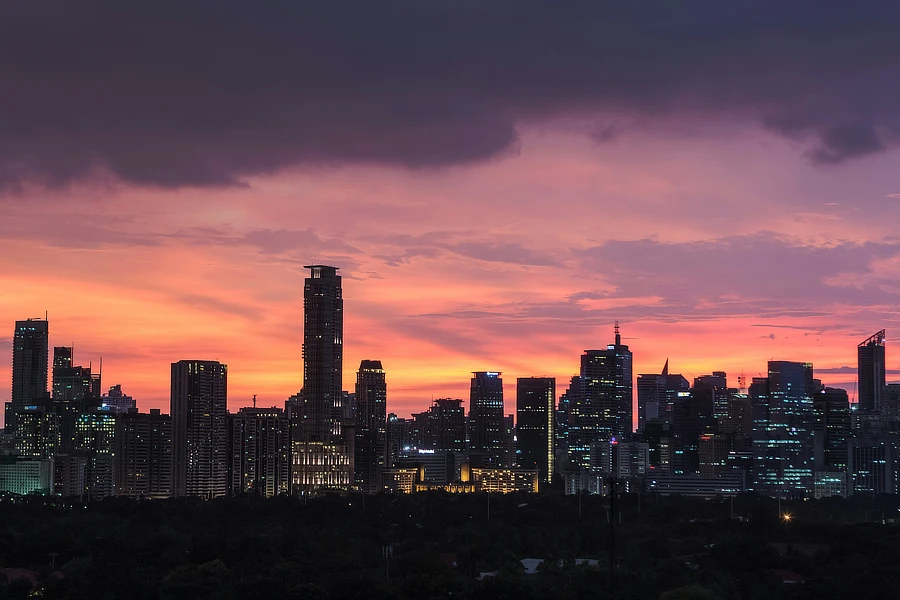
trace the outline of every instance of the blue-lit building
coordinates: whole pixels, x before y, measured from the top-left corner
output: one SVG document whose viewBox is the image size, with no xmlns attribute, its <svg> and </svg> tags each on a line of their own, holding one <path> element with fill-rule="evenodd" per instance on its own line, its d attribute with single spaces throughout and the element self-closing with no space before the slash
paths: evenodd
<svg viewBox="0 0 900 600">
<path fill-rule="evenodd" d="M 471 380 L 469 417 L 470 461 L 474 466 L 485 467 L 502 467 L 505 447 L 503 388 L 501 372 L 474 372 Z"/>
<path fill-rule="evenodd" d="M 813 487 L 813 448 L 814 412 L 813 400 L 816 392 L 812 364 L 786 361 L 769 361 L 767 378 L 754 378 L 750 388 L 753 416 L 753 443 L 754 463 L 752 483 L 755 492 L 774 497 L 801 497 L 810 495 Z"/>
</svg>

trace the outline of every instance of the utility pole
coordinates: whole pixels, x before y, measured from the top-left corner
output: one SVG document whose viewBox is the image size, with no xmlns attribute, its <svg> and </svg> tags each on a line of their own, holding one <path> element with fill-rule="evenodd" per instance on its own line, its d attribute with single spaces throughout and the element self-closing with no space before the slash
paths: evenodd
<svg viewBox="0 0 900 600">
<path fill-rule="evenodd" d="M 615 554 L 616 550 L 615 539 L 615 528 L 617 517 L 616 509 L 617 485 L 618 481 L 614 472 L 609 477 L 609 494 L 610 500 L 609 521 L 610 525 L 609 536 L 609 555 L 608 560 L 609 564 L 608 581 L 608 596 L 612 598 L 615 591 L 614 575 L 615 565 Z"/>
</svg>

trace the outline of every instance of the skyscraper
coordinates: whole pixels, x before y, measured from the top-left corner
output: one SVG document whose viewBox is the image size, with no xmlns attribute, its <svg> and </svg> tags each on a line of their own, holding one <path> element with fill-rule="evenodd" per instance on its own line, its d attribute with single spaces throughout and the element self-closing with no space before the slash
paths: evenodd
<svg viewBox="0 0 900 600">
<path fill-rule="evenodd" d="M 353 470 L 352 440 L 345 437 L 342 385 L 343 312 L 341 278 L 334 266 L 310 265 L 310 275 L 305 281 L 304 294 L 303 387 L 300 393 L 287 402 L 287 411 L 291 425 L 292 489 L 293 493 L 309 493 L 325 487 L 346 488 L 350 487 Z"/>
<path fill-rule="evenodd" d="M 881 410 L 883 388 L 886 382 L 885 359 L 885 330 L 881 330 L 868 338 L 858 345 L 858 385 L 859 392 L 857 409 L 862 412 L 875 412 Z"/>
<path fill-rule="evenodd" d="M 486 372 L 474 372 L 471 380 L 469 421 L 470 459 L 473 466 L 498 467 L 502 466 L 504 449 L 503 410 L 503 386 L 500 372 Z"/>
<path fill-rule="evenodd" d="M 54 347 L 52 374 L 52 410 L 60 416 L 61 452 L 67 453 L 73 451 L 75 442 L 75 425 L 80 414 L 90 412 L 100 406 L 100 379 L 99 374 L 92 373 L 92 368 L 74 365 L 73 347 Z"/>
<path fill-rule="evenodd" d="M 460 399 L 443 398 L 434 400 L 432 405 L 426 412 L 416 415 L 422 422 L 422 426 L 419 432 L 420 441 L 419 448 L 450 452 L 460 457 L 466 452 L 466 423 L 465 410 Z"/>
<path fill-rule="evenodd" d="M 608 450 L 609 442 L 614 438 L 620 441 L 629 437 L 633 431 L 632 419 L 633 413 L 632 354 L 626 345 L 622 345 L 618 322 L 615 328 L 615 342 L 602 350 L 586 350 L 581 357 L 580 377 L 574 379 L 566 394 L 568 465 L 568 469 L 603 471 L 605 463 L 599 458 L 604 451 Z"/>
<path fill-rule="evenodd" d="M 690 383 L 680 374 L 669 374 L 669 364 L 667 360 L 660 374 L 640 374 L 637 379 L 638 431 L 643 431 L 646 422 L 657 419 L 667 423 L 671 421 L 673 408 L 680 392 L 687 392 L 690 388 Z"/>
<path fill-rule="evenodd" d="M 775 497 L 785 497 L 808 494 L 812 489 L 813 453 L 813 427 L 814 421 L 813 398 L 816 392 L 812 364 L 786 361 L 768 361 L 768 378 L 754 378 L 750 390 L 753 414 L 754 488 L 758 493 Z"/>
<path fill-rule="evenodd" d="M 160 409 L 151 409 L 149 414 L 141 414 L 134 408 L 119 416 L 116 434 L 116 479 L 117 495 L 135 498 L 148 498 L 161 499 L 171 497 L 173 493 L 172 480 L 173 459 L 172 420 L 169 415 L 161 414 Z"/>
<path fill-rule="evenodd" d="M 527 469 L 538 469 L 540 481 L 551 482 L 554 469 L 555 437 L 555 412 L 556 382 L 555 378 L 541 377 L 517 378 L 516 414 L 517 466 Z"/>
<path fill-rule="evenodd" d="M 49 339 L 47 319 L 28 319 L 24 321 L 16 321 L 13 339 L 13 355 L 11 401 L 5 405 L 5 429 L 7 433 L 16 433 L 16 413 L 34 404 L 36 399 L 42 399 L 46 395 L 48 379 Z"/>
<path fill-rule="evenodd" d="M 173 429 L 173 492 L 176 497 L 197 496 L 207 498 L 226 495 L 227 445 L 227 366 L 216 361 L 183 360 L 172 364 L 171 375 L 171 413 Z"/>
<path fill-rule="evenodd" d="M 356 391 L 356 403 L 355 454 L 354 469 L 355 487 L 362 492 L 373 494 L 382 490 L 382 472 L 385 467 L 386 455 L 386 377 L 380 360 L 362 360 L 357 374 Z"/>
<path fill-rule="evenodd" d="M 264 497 L 271 497 L 289 493 L 289 462 L 288 426 L 283 410 L 279 408 L 254 408 L 243 407 L 235 414 L 228 414 L 228 495 L 249 494 Z"/>
</svg>

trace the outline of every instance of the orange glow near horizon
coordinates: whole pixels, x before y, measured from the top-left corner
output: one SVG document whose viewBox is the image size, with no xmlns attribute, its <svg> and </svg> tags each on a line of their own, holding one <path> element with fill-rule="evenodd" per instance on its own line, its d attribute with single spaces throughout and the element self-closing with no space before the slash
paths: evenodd
<svg viewBox="0 0 900 600">
<path fill-rule="evenodd" d="M 811 361 L 825 384 L 853 388 L 856 348 L 873 331 L 900 327 L 897 305 L 900 248 L 892 241 L 895 206 L 883 200 L 892 176 L 872 167 L 846 167 L 840 175 L 811 171 L 808 189 L 798 187 L 794 171 L 809 168 L 786 144 L 759 136 L 691 142 L 634 137 L 610 147 L 539 131 L 525 133 L 521 155 L 482 165 L 431 172 L 348 167 L 279 174 L 250 182 L 249 188 L 168 191 L 84 184 L 65 190 L 30 190 L 0 198 L 8 216 L 0 225 L 0 396 L 8 401 L 13 321 L 49 312 L 51 345 L 75 345 L 76 363 L 103 362 L 104 388 L 119 382 L 143 410 L 168 407 L 170 363 L 183 359 L 217 359 L 229 365 L 229 408 L 249 405 L 255 393 L 260 406 L 281 405 L 302 386 L 303 265 L 321 262 L 341 267 L 345 303 L 344 388 L 352 391 L 360 359 L 380 359 L 388 375 L 388 410 L 403 416 L 422 410 L 437 396 L 467 399 L 471 371 L 502 371 L 506 388 L 506 412 L 515 412 L 515 377 L 556 376 L 559 395 L 578 368 L 581 351 L 609 344 L 615 319 L 634 355 L 634 373 L 658 373 L 668 358 L 671 372 L 691 378 L 717 370 L 727 371 L 730 386 L 764 373 L 769 359 Z M 861 196 L 880 212 L 853 212 Z M 897 369 L 888 350 L 888 369 Z"/>
</svg>

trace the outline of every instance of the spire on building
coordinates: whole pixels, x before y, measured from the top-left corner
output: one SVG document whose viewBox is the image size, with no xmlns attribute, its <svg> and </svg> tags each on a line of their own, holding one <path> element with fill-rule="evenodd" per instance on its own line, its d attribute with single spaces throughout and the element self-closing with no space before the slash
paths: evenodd
<svg viewBox="0 0 900 600">
<path fill-rule="evenodd" d="M 668 371 L 669 366 L 669 362 L 668 358 L 667 358 L 661 373 L 662 376 L 668 376 L 669 372 Z"/>
</svg>

